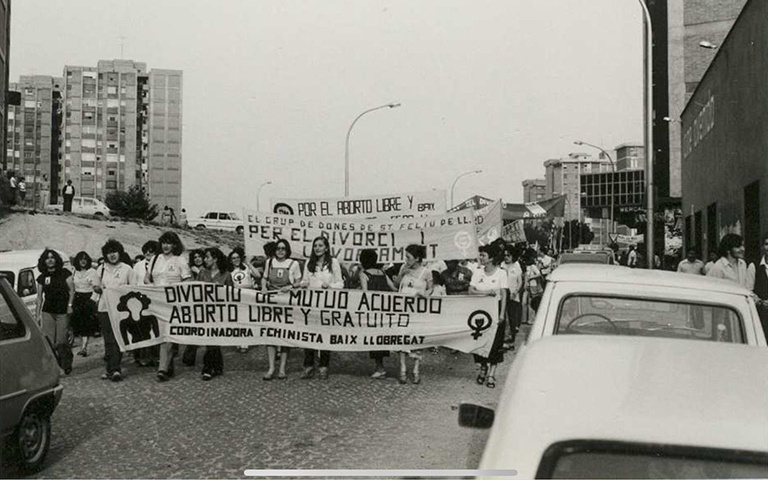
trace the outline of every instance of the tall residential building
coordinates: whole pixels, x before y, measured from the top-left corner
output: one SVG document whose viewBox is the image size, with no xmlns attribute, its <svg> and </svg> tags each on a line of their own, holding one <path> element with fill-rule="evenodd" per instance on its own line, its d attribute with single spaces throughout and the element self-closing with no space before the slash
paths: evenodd
<svg viewBox="0 0 768 480">
<path fill-rule="evenodd" d="M 645 160 L 644 147 L 642 143 L 626 143 L 620 145 L 615 148 L 616 154 L 616 168 L 617 172 L 627 170 L 645 170 Z"/>
<path fill-rule="evenodd" d="M 527 179 L 522 182 L 524 199 L 522 200 L 526 203 L 537 202 L 546 199 L 546 179 Z"/>
<path fill-rule="evenodd" d="M 6 150 L 7 158 L 7 168 L 16 172 L 17 176 L 24 177 L 27 190 L 26 205 L 41 208 L 57 198 L 57 182 L 59 150 L 59 136 L 61 116 L 61 91 L 62 79 L 49 76 L 34 75 L 36 76 L 21 76 L 18 83 L 11 84 L 9 88 L 22 94 L 20 105 L 8 105 L 8 121 Z"/>
<path fill-rule="evenodd" d="M 566 195 L 565 220 L 581 219 L 580 207 L 581 187 L 580 175 L 610 171 L 610 162 L 606 159 L 596 159 L 585 153 L 571 153 L 568 157 L 557 159 L 551 159 L 544 162 L 545 170 L 545 198 L 550 198 L 560 195 Z"/>
<path fill-rule="evenodd" d="M 161 208 L 167 205 L 178 211 L 181 207 L 181 124 L 182 72 L 175 70 L 146 70 L 146 64 L 129 60 L 100 60 L 96 67 L 64 66 L 64 116 L 62 141 L 63 149 L 63 166 L 59 180 L 59 190 L 70 178 L 79 195 L 104 199 L 110 191 L 124 191 L 135 184 L 145 189 L 151 200 Z"/>
<path fill-rule="evenodd" d="M 11 0 L 0 0 L 0 162 L 5 169 L 7 155 L 6 150 L 7 114 L 9 75 L 10 29 Z"/>
</svg>

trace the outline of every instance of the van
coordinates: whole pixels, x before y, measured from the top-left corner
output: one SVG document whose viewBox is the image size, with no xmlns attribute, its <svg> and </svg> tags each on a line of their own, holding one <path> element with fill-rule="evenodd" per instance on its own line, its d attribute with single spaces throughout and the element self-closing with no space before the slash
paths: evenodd
<svg viewBox="0 0 768 480">
<path fill-rule="evenodd" d="M 37 287 L 36 279 L 40 273 L 37 267 L 38 261 L 44 249 L 34 249 L 30 250 L 16 250 L 0 251 L 0 274 L 4 275 L 9 284 L 11 285 L 28 309 L 34 314 L 36 305 Z M 64 263 L 64 268 L 73 271 L 69 255 L 59 250 L 54 249 L 61 256 Z"/>
<path fill-rule="evenodd" d="M 59 382 L 60 373 L 57 359 L 49 341 L 43 334 L 8 281 L 6 274 L 0 274 L 0 377 L 0 433 L 2 458 L 12 458 L 25 472 L 33 472 L 41 468 L 51 443 L 51 417 L 61 398 L 63 389 Z"/>
</svg>

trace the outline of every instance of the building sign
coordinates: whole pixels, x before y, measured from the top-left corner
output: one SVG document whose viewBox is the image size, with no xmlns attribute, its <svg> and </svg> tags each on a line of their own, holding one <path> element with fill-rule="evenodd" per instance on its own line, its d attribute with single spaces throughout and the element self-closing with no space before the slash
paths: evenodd
<svg viewBox="0 0 768 480">
<path fill-rule="evenodd" d="M 686 158 L 707 135 L 715 127 L 715 96 L 710 94 L 708 101 L 702 108 L 694 120 L 692 125 L 687 128 L 683 136 L 682 148 L 683 150 L 683 157 Z"/>
</svg>

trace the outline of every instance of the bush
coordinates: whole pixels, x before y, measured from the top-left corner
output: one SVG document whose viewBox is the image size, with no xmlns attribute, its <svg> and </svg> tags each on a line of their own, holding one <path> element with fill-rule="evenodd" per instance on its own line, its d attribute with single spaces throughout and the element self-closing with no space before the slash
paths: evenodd
<svg viewBox="0 0 768 480">
<path fill-rule="evenodd" d="M 128 191 L 117 191 L 109 193 L 105 199 L 105 203 L 110 210 L 119 217 L 145 220 L 150 221 L 158 215 L 159 210 L 157 205 L 151 203 L 148 197 L 139 186 L 134 185 L 129 187 Z"/>
</svg>

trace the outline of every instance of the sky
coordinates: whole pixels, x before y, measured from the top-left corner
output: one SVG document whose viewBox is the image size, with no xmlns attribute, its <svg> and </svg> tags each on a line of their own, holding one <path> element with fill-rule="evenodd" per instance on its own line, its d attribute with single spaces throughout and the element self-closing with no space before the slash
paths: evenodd
<svg viewBox="0 0 768 480">
<path fill-rule="evenodd" d="M 483 173 L 464 176 L 455 184 L 455 204 L 474 194 L 522 203 L 522 180 L 544 177 L 543 161 L 576 152 L 599 153 L 572 143 L 579 139 L 608 149 L 642 139 L 642 15 L 636 0 L 316 0 L 20 0 L 12 3 L 10 68 L 12 83 L 21 75 L 62 75 L 64 65 L 96 66 L 98 60 L 122 58 L 129 59 L 147 64 L 147 68 L 183 69 L 182 204 L 191 215 L 209 208 L 237 211 L 256 207 L 258 187 L 266 181 L 259 199 L 263 209 L 274 198 L 343 197 L 345 140 L 351 122 L 364 110 L 393 102 L 402 106 L 368 113 L 355 124 L 350 137 L 350 195 L 367 195 L 444 190 L 449 203 L 453 181 L 464 172 L 481 169 Z"/>
</svg>

